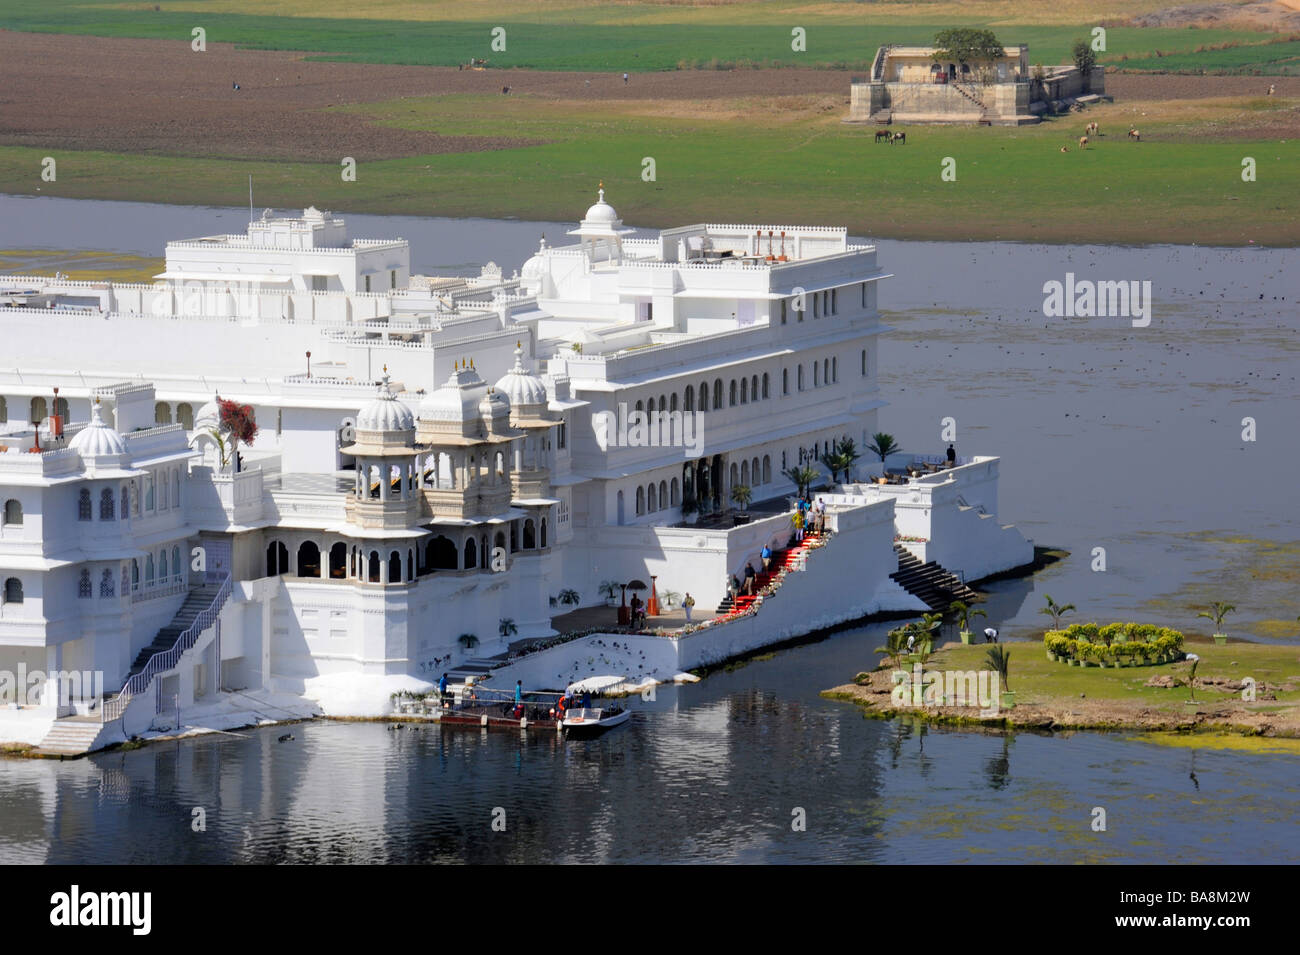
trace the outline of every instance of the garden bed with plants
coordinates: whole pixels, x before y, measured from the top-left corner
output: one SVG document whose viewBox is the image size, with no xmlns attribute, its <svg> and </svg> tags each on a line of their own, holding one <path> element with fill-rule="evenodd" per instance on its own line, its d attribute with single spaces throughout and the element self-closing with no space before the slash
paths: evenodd
<svg viewBox="0 0 1300 955">
<path fill-rule="evenodd" d="M 1077 667 L 1122 667 L 1156 665 L 1175 662 L 1183 657 L 1184 634 L 1173 629 L 1149 624 L 1113 623 L 1102 626 L 1095 623 L 1073 624 L 1062 630 L 1048 630 L 1043 639 L 1047 660 Z"/>
</svg>

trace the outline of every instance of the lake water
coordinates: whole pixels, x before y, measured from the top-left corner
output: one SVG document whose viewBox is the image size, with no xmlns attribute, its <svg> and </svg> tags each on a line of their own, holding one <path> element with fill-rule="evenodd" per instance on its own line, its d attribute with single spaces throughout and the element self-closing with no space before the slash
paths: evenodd
<svg viewBox="0 0 1300 955">
<path fill-rule="evenodd" d="M 293 728 L 297 741 L 277 744 L 278 729 L 109 754 L 69 764 L 0 761 L 0 861 L 487 861 L 724 859 L 746 861 L 1295 861 L 1296 758 L 1167 746 L 1101 734 L 1003 737 L 864 720 L 856 709 L 816 696 L 867 665 L 884 627 L 849 630 L 682 688 L 666 688 L 624 728 L 591 743 L 425 729 L 393 733 L 381 725 L 321 723 Z M 1300 602 L 1296 490 L 1300 469 L 1296 254 L 1294 250 L 881 242 L 881 306 L 892 332 L 881 341 L 882 426 L 910 450 L 938 453 L 942 418 L 955 418 L 959 453 L 1002 456 L 1000 516 L 1040 544 L 1072 553 L 1033 578 L 993 584 L 989 620 L 1014 640 L 1042 628 L 1042 594 L 1079 605 L 1081 619 L 1135 619 L 1200 630 L 1194 609 L 1216 598 L 1237 603 L 1228 631 L 1270 640 L 1295 641 Z M 0 248 L 78 248 L 160 256 L 166 240 L 243 229 L 244 211 L 0 196 Z M 415 271 L 456 274 L 494 260 L 510 273 L 534 250 L 542 232 L 555 239 L 572 224 L 347 216 L 353 236 L 409 238 Z M 1046 318 L 1043 284 L 1077 279 L 1151 281 L 1154 306 L 1150 327 L 1136 329 L 1127 318 Z M 193 806 L 209 809 L 207 834 L 188 830 Z M 1107 809 L 1109 831 L 1091 832 L 1092 807 Z M 505 808 L 507 833 L 492 832 L 492 808 Z M 794 808 L 807 811 L 807 831 L 791 831 Z M 1255 440 L 1242 440 L 1246 418 L 1253 419 Z"/>
</svg>

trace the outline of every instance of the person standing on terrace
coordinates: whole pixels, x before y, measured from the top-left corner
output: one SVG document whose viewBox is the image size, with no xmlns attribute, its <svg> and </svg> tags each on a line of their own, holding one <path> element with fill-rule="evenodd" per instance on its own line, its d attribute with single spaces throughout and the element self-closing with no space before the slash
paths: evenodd
<svg viewBox="0 0 1300 955">
<path fill-rule="evenodd" d="M 950 443 L 946 452 L 947 463 L 949 467 L 955 467 L 957 458 L 954 445 Z"/>
</svg>

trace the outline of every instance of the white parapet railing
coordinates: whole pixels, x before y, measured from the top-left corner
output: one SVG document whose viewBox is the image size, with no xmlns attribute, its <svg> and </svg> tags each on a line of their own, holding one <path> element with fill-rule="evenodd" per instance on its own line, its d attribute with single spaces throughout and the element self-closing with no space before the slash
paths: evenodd
<svg viewBox="0 0 1300 955">
<path fill-rule="evenodd" d="M 119 694 L 104 705 L 101 715 L 104 722 L 119 719 L 132 699 L 144 693 L 158 675 L 174 668 L 184 653 L 193 647 L 202 633 L 217 623 L 219 615 L 232 591 L 232 579 L 228 574 L 211 604 L 197 616 L 189 628 L 180 634 L 173 646 L 152 656 L 141 671 L 130 677 Z"/>
</svg>

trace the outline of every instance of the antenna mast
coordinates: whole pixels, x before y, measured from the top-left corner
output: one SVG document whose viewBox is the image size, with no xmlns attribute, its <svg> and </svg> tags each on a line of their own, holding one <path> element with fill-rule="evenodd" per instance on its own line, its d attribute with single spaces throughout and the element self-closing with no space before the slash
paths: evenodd
<svg viewBox="0 0 1300 955">
<path fill-rule="evenodd" d="M 249 219 L 250 225 L 254 221 L 253 205 L 253 192 L 252 175 L 249 173 L 249 209 L 250 215 Z"/>
</svg>

